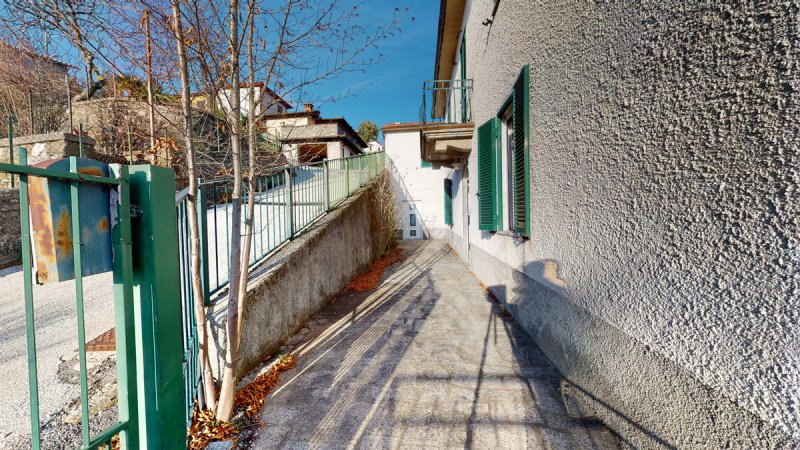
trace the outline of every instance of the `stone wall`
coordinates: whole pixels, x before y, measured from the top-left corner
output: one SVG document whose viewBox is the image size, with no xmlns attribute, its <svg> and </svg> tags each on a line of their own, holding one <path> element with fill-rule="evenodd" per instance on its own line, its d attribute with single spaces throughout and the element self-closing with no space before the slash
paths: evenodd
<svg viewBox="0 0 800 450">
<path fill-rule="evenodd" d="M 168 164 L 176 171 L 176 179 L 180 181 L 186 177 L 185 166 L 183 162 L 183 120 L 180 105 L 176 103 L 155 105 L 154 130 L 157 148 L 155 154 L 150 154 L 149 109 L 148 102 L 127 97 L 108 97 L 73 103 L 73 121 L 76 127 L 81 124 L 87 133 L 96 138 L 98 151 L 104 154 L 115 154 L 134 159 L 138 163 L 148 163 L 164 166 Z M 228 149 L 229 136 L 224 125 L 216 116 L 196 109 L 193 113 L 193 136 L 198 155 L 197 164 L 201 178 L 216 178 L 223 167 L 230 167 L 230 153 Z"/>
<path fill-rule="evenodd" d="M 19 191 L 16 189 L 0 189 L 0 268 L 15 264 L 21 260 L 21 248 L 19 196 Z"/>
<path fill-rule="evenodd" d="M 304 323 L 376 257 L 372 236 L 382 223 L 375 211 L 375 198 L 370 184 L 364 190 L 350 198 L 253 271 L 258 276 L 250 285 L 244 307 L 240 357 L 237 369 L 238 376 L 242 376 L 278 350 L 281 345 L 302 327 Z M 223 295 L 208 311 L 212 336 L 216 345 L 211 346 L 212 353 L 219 354 L 224 351 L 227 296 Z M 213 355 L 215 373 L 219 373 L 222 359 Z"/>
<path fill-rule="evenodd" d="M 55 132 L 53 133 L 19 136 L 14 138 L 14 148 L 13 161 L 18 164 L 19 160 L 18 148 L 23 147 L 27 150 L 27 163 L 31 165 L 51 159 L 58 159 L 66 157 L 79 155 L 80 144 L 78 136 L 70 133 Z M 87 136 L 83 136 L 83 143 L 84 153 L 87 157 L 102 160 L 95 151 L 95 140 Z M 0 139 L 0 162 L 7 163 L 11 161 L 8 139 Z M 10 187 L 10 174 L 0 173 L 0 188 Z M 116 161 L 103 161 L 107 163 Z"/>
<path fill-rule="evenodd" d="M 800 9 L 797 1 L 721 3 L 670 0 L 654 2 L 501 1 L 490 25 L 482 25 L 492 14 L 494 2 L 472 1 L 467 10 L 467 78 L 474 79 L 473 114 L 477 126 L 497 115 L 524 64 L 530 64 L 530 183 L 531 237 L 523 241 L 471 228 L 469 260 L 476 275 L 496 294 L 600 416 L 626 440 L 640 447 L 717 448 L 800 448 L 800 248 L 800 83 Z M 477 224 L 477 153 L 475 145 L 469 159 L 471 224 Z"/>
</svg>

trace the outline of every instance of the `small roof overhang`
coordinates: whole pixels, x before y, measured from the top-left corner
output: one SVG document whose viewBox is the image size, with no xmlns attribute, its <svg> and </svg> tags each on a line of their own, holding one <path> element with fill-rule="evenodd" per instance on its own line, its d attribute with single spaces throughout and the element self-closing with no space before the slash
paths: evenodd
<svg viewBox="0 0 800 450">
<path fill-rule="evenodd" d="M 461 161 L 468 156 L 472 148 L 472 139 L 474 132 L 474 125 L 470 123 L 466 124 L 436 124 L 420 127 L 420 136 L 421 159 L 427 162 L 452 167 L 453 164 Z"/>
</svg>

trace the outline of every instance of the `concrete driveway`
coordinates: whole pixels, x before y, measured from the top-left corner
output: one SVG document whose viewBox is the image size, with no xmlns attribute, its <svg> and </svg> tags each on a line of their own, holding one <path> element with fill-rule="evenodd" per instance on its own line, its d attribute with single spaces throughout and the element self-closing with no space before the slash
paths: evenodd
<svg viewBox="0 0 800 450">
<path fill-rule="evenodd" d="M 574 407 L 561 381 L 561 376 L 522 329 L 491 298 L 446 243 L 439 241 L 406 241 L 401 244 L 410 258 L 389 270 L 376 290 L 364 293 L 347 292 L 312 318 L 302 333 L 292 338 L 283 350 L 298 356 L 298 366 L 284 374 L 262 413 L 263 424 L 251 448 L 486 448 L 600 449 L 620 447 L 617 438 L 603 424 Z"/>
</svg>

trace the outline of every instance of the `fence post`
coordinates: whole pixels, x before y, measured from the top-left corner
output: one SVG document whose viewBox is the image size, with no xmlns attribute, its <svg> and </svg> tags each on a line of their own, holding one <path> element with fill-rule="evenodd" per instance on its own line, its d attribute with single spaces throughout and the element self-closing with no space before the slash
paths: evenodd
<svg viewBox="0 0 800 450">
<path fill-rule="evenodd" d="M 124 434 L 128 442 L 122 441 L 120 448 L 130 450 L 140 448 L 138 403 L 135 340 L 135 321 L 134 312 L 131 231 L 131 216 L 130 191 L 128 166 L 114 164 L 110 166 L 111 175 L 123 180 L 119 190 L 119 223 L 112 228 L 112 242 L 114 254 L 113 269 L 115 330 L 118 402 L 118 420 L 128 422 L 128 431 Z"/>
<path fill-rule="evenodd" d="M 35 313 L 33 295 L 33 281 L 31 251 L 32 242 L 30 232 L 29 205 L 28 175 L 20 175 L 20 215 L 22 254 L 23 284 L 25 308 L 26 332 L 28 371 L 31 429 L 31 444 L 33 449 L 39 449 L 41 445 L 40 433 L 41 429 L 40 422 L 38 374 L 38 367 L 36 353 Z M 19 161 L 21 166 L 27 166 L 27 152 L 25 148 L 19 148 Z"/>
<path fill-rule="evenodd" d="M 8 118 L 8 129 L 9 151 L 9 163 L 14 165 L 14 149 L 13 138 L 14 134 L 13 125 L 13 116 L 9 115 Z M 10 183 L 10 187 L 13 188 L 15 187 L 15 180 L 13 174 L 9 174 Z"/>
<path fill-rule="evenodd" d="M 79 157 L 83 158 L 85 157 L 84 153 L 83 140 L 83 126 L 82 122 L 79 126 L 78 143 L 79 141 Z"/>
<path fill-rule="evenodd" d="M 141 448 L 183 448 L 186 444 L 184 405 L 185 396 L 182 370 L 183 350 L 181 306 L 177 222 L 174 200 L 175 184 L 173 170 L 149 165 L 130 166 L 130 202 L 142 210 L 134 221 L 132 229 L 134 311 L 139 425 Z"/>
<path fill-rule="evenodd" d="M 349 158 L 345 158 L 344 160 L 345 172 L 345 186 L 346 188 L 345 197 L 347 197 L 350 195 L 350 191 L 349 184 L 350 186 L 349 165 Z"/>
<path fill-rule="evenodd" d="M 206 194 L 203 186 L 198 186 L 197 190 L 196 209 L 198 216 L 198 232 L 200 240 L 201 254 L 201 278 L 203 289 L 203 298 L 206 305 L 210 305 L 210 290 L 208 248 L 208 244 L 207 233 L 208 229 L 207 220 L 207 213 Z"/>
<path fill-rule="evenodd" d="M 284 170 L 286 179 L 285 184 L 287 190 L 286 199 L 286 205 L 287 227 L 289 234 L 288 239 L 291 240 L 294 238 L 294 223 L 292 203 L 293 203 L 293 192 L 292 194 L 293 187 L 292 172 L 293 168 L 291 166 Z"/>
<path fill-rule="evenodd" d="M 324 194 L 324 206 L 326 212 L 330 211 L 330 199 L 329 176 L 329 168 L 328 161 L 326 158 L 323 162 L 323 175 L 324 175 L 323 179 L 324 187 L 323 186 Z"/>
</svg>

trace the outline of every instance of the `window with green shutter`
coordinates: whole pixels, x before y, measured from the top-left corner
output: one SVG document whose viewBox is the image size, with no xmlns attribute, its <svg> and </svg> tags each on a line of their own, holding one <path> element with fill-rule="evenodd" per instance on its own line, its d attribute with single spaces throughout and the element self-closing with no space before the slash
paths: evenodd
<svg viewBox="0 0 800 450">
<path fill-rule="evenodd" d="M 479 230 L 496 231 L 502 226 L 502 205 L 501 200 L 502 190 L 498 183 L 501 179 L 500 143 L 500 119 L 492 118 L 478 128 L 478 196 Z"/>
<path fill-rule="evenodd" d="M 512 97 L 513 131 L 511 166 L 511 229 L 525 236 L 530 236 L 530 190 L 529 175 L 530 171 L 529 100 L 529 66 L 525 65 L 514 85 Z"/>
<path fill-rule="evenodd" d="M 453 225 L 453 217 L 452 194 L 452 179 L 444 179 L 444 223 L 448 225 Z"/>
</svg>

